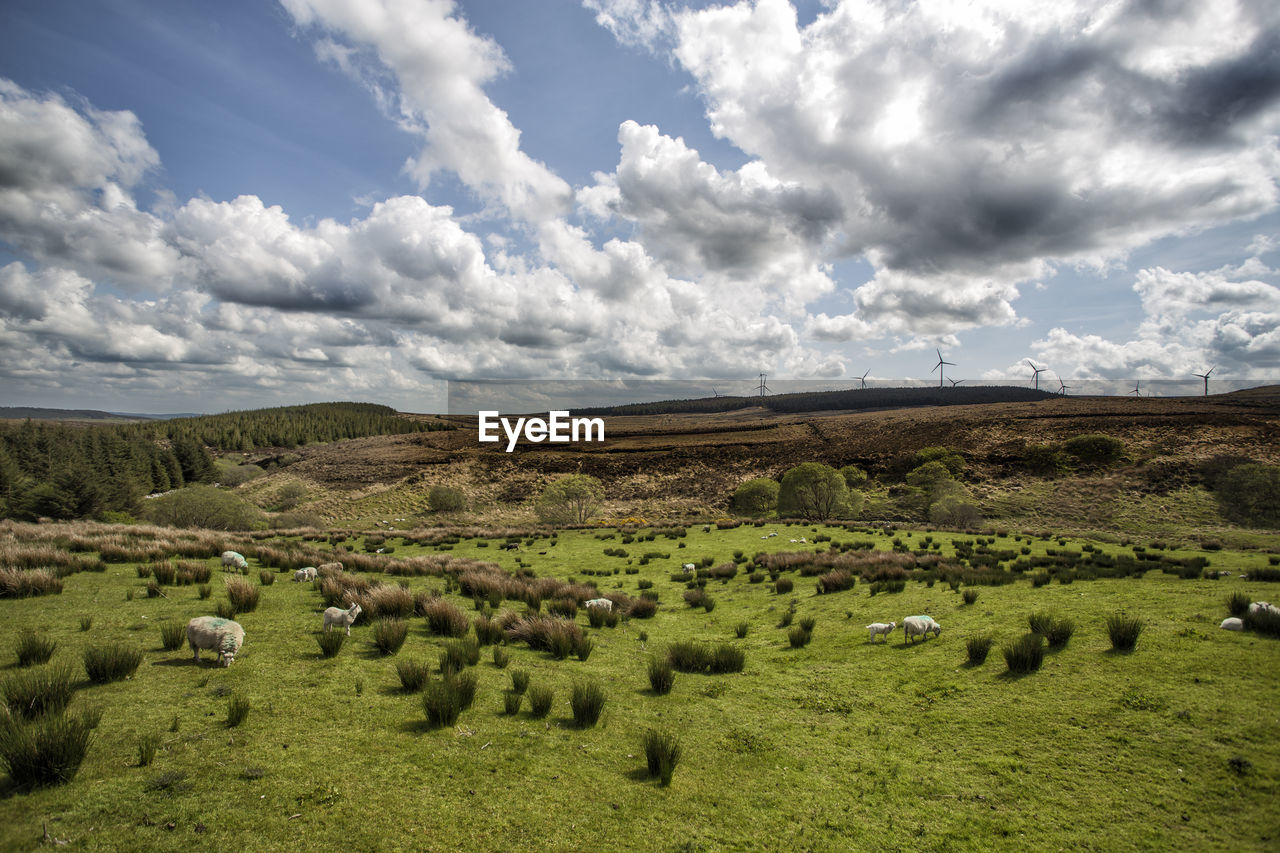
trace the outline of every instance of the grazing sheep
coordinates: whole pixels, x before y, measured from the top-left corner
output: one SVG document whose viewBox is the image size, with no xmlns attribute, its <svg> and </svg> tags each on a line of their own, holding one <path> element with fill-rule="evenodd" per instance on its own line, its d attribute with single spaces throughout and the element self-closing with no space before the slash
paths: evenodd
<svg viewBox="0 0 1280 853">
<path fill-rule="evenodd" d="M 242 555 L 233 551 L 224 551 L 221 556 L 221 564 L 224 568 L 230 566 L 244 572 L 248 567 L 246 558 Z"/>
<path fill-rule="evenodd" d="M 1280 614 L 1280 609 L 1269 603 L 1262 601 L 1250 603 L 1248 613 L 1252 615 L 1258 615 L 1269 611 Z"/>
<path fill-rule="evenodd" d="M 499 547 L 501 550 L 512 551 L 520 551 L 520 543 L 506 543 Z"/>
<path fill-rule="evenodd" d="M 337 607 L 329 607 L 324 612 L 324 622 L 323 627 L 326 632 L 333 626 L 345 627 L 347 636 L 350 636 L 350 627 L 361 612 L 361 606 L 357 603 L 345 610 Z"/>
<path fill-rule="evenodd" d="M 885 623 L 875 622 L 866 626 L 869 630 L 869 641 L 872 643 L 877 635 L 883 635 L 887 643 L 889 633 L 893 631 L 897 624 L 896 622 Z"/>
<path fill-rule="evenodd" d="M 198 663 L 201 650 L 216 651 L 223 666 L 230 666 L 244 641 L 244 629 L 239 623 L 220 617 L 204 616 L 191 619 L 187 626 L 187 639 L 194 652 L 194 660 Z"/>
<path fill-rule="evenodd" d="M 294 573 L 294 582 L 303 582 L 316 579 L 317 575 L 317 569 L 314 567 L 305 567 L 298 570 Z"/>
<path fill-rule="evenodd" d="M 1236 631 L 1244 631 L 1243 619 L 1236 617 L 1230 617 L 1223 620 L 1220 625 L 1221 629 Z"/>
<path fill-rule="evenodd" d="M 779 534 L 775 531 L 768 534 L 768 538 L 773 538 L 778 536 Z"/>
<path fill-rule="evenodd" d="M 596 599 L 588 600 L 585 604 L 586 609 L 598 607 L 606 611 L 612 611 L 613 603 L 610 599 L 604 598 L 598 598 Z"/>
<path fill-rule="evenodd" d="M 334 571 L 341 572 L 343 569 L 343 563 L 336 561 L 323 564 L 317 568 L 317 573 L 324 573 L 330 571 Z"/>
<path fill-rule="evenodd" d="M 929 632 L 933 632 L 935 638 L 940 635 L 941 627 L 932 617 L 926 615 L 906 616 L 902 622 L 906 641 L 913 642 L 915 637 L 922 636 L 926 638 Z"/>
<path fill-rule="evenodd" d="M 682 567 L 683 573 L 689 573 L 695 571 L 695 565 L 692 563 L 685 563 Z"/>
</svg>

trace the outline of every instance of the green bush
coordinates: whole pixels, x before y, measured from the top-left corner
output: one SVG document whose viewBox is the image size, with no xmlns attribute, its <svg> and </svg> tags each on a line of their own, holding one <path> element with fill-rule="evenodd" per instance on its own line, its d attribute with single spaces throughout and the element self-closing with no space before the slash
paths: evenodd
<svg viewBox="0 0 1280 853">
<path fill-rule="evenodd" d="M 1118 612 L 1109 616 L 1106 623 L 1109 636 L 1113 649 L 1120 651 L 1130 651 L 1134 649 L 1143 628 L 1143 624 L 1140 619 Z"/>
<path fill-rule="evenodd" d="M 346 634 L 341 631 L 328 631 L 320 633 L 317 637 L 317 641 L 324 658 L 331 658 L 337 655 L 341 648 L 346 638 Z"/>
<path fill-rule="evenodd" d="M 26 719 L 33 719 L 51 713 L 61 713 L 70 701 L 74 692 L 71 667 L 67 665 L 54 665 L 17 673 L 6 680 L 0 688 L 6 705 L 11 713 Z"/>
<path fill-rule="evenodd" d="M 1042 664 L 1044 655 L 1044 640 L 1042 635 L 1033 632 L 1027 634 L 1015 641 L 1004 646 L 1002 650 L 1009 671 L 1016 674 L 1026 674 L 1039 670 Z"/>
<path fill-rule="evenodd" d="M 146 502 L 145 516 L 154 523 L 167 526 L 183 528 L 204 528 L 216 530 L 250 530 L 262 527 L 264 516 L 259 509 L 233 493 L 210 485 L 196 484 L 178 490 Z"/>
<path fill-rule="evenodd" d="M 576 725 L 581 728 L 593 726 L 597 723 L 603 709 L 606 698 L 603 690 L 597 682 L 576 682 L 572 688 L 570 702 L 573 718 Z"/>
<path fill-rule="evenodd" d="M 1119 439 L 1102 434 L 1084 434 L 1069 439 L 1062 444 L 1063 452 L 1075 459 L 1078 464 L 1089 467 L 1106 467 L 1121 461 L 1125 455 L 1125 444 Z"/>
<path fill-rule="evenodd" d="M 540 685 L 530 686 L 527 692 L 530 704 L 530 712 L 534 718 L 544 718 L 550 711 L 553 700 L 553 689 Z"/>
<path fill-rule="evenodd" d="M 18 667 L 24 667 L 46 663 L 53 655 L 57 647 L 57 642 L 30 631 L 22 633 L 18 643 L 17 654 Z"/>
<path fill-rule="evenodd" d="M 642 739 L 642 746 L 645 753 L 649 776 L 659 778 L 662 785 L 666 786 L 670 784 L 673 772 L 681 756 L 681 745 L 678 736 L 673 732 L 666 730 L 648 729 Z"/>
<path fill-rule="evenodd" d="M 162 645 L 165 651 L 175 651 L 181 649 L 186 638 L 186 628 L 181 622 L 169 621 L 160 625 Z"/>
<path fill-rule="evenodd" d="M 822 463 L 807 462 L 790 469 L 783 477 L 778 493 L 778 514 L 784 517 L 799 517 L 811 520 L 817 520 L 842 517 L 850 512 L 848 487 L 844 478 L 836 469 Z"/>
<path fill-rule="evenodd" d="M 103 684 L 130 677 L 134 674 L 141 663 L 143 656 L 141 649 L 115 644 L 89 647 L 83 654 L 83 664 L 89 681 L 96 684 Z"/>
<path fill-rule="evenodd" d="M 648 662 L 648 676 L 652 691 L 658 695 L 667 695 L 673 687 L 675 671 L 670 661 L 651 656 Z"/>
<path fill-rule="evenodd" d="M 756 478 L 741 484 L 735 491 L 730 502 L 730 508 L 736 513 L 749 516 L 763 516 L 773 511 L 777 505 L 780 485 L 774 480 L 767 478 Z"/>
<path fill-rule="evenodd" d="M 443 485 L 434 485 L 428 493 L 428 503 L 431 510 L 438 512 L 455 512 L 465 509 L 466 503 L 465 495 L 459 488 Z"/>
<path fill-rule="evenodd" d="M 593 515 L 603 499 L 603 488 L 599 480 L 589 475 L 575 474 L 561 477 L 547 485 L 535 503 L 535 512 L 542 521 L 554 524 L 583 524 Z"/>
<path fill-rule="evenodd" d="M 386 618 L 375 621 L 373 633 L 375 645 L 383 655 L 393 655 L 397 653 L 407 638 L 408 626 L 404 621 L 398 618 Z"/>
<path fill-rule="evenodd" d="M 13 782 L 20 788 L 32 788 L 68 783 L 75 777 L 91 742 L 94 723 L 89 715 L 70 717 L 59 713 L 46 715 L 28 724 L 15 717 L 0 720 L 0 760 L 4 763 Z"/>
</svg>

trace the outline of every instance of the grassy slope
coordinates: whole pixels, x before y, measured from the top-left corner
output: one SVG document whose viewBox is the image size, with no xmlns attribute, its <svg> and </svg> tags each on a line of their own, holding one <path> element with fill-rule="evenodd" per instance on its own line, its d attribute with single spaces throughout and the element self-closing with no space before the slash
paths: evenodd
<svg viewBox="0 0 1280 853">
<path fill-rule="evenodd" d="M 81 689 L 71 707 L 98 704 L 106 711 L 87 761 L 72 785 L 31 793 L 7 792 L 0 804 L 0 849 L 32 848 L 46 820 L 51 834 L 89 848 L 168 849 L 179 847 L 295 850 L 302 839 L 341 838 L 357 849 L 746 849 L 795 847 L 805 849 L 1272 849 L 1280 835 L 1280 747 L 1275 737 L 1280 699 L 1280 643 L 1218 630 L 1225 594 L 1237 588 L 1273 600 L 1276 588 L 1237 579 L 1184 581 L 1152 571 L 1144 579 L 982 588 L 972 607 L 942 585 L 909 584 L 904 594 L 869 596 L 865 587 L 820 598 L 802 577 L 789 597 L 738 578 L 708 587 L 718 602 L 712 613 L 688 610 L 668 574 L 684 560 L 759 550 L 761 529 L 691 531 L 682 550 L 669 540 L 625 545 L 633 557 L 652 549 L 671 557 L 599 581 L 635 594 L 638 578 L 652 579 L 664 603 L 656 618 L 597 631 L 590 660 L 557 662 L 523 647 L 509 647 L 513 663 L 557 691 L 548 721 L 501 714 L 508 675 L 482 657 L 477 702 L 452 729 L 426 730 L 419 697 L 400 695 L 393 662 L 371 653 L 371 627 L 359 625 L 336 660 L 319 660 L 313 634 L 320 626 L 320 595 L 280 574 L 256 611 L 240 617 L 249 637 L 241 660 L 228 670 L 190 665 L 190 651 L 161 652 L 157 623 L 211 612 L 190 587 L 171 589 L 168 599 L 123 600 L 125 589 L 142 590 L 131 564 L 69 578 L 62 596 L 0 603 L 8 661 L 21 628 L 40 627 L 61 642 L 54 660 L 75 660 L 88 642 L 128 642 L 148 651 L 134 681 Z M 739 643 L 748 651 L 746 672 L 727 676 L 678 675 L 671 696 L 651 696 L 645 675 L 647 656 L 684 637 Z M 998 643 L 1022 634 L 1028 613 L 1049 607 L 1075 619 L 1078 634 L 1037 673 L 1017 680 L 1004 676 Z M 574 531 L 522 552 L 541 576 L 627 564 L 600 551 L 621 543 Z M 638 736 L 650 724 L 676 728 L 686 753 L 669 790 L 645 780 Z M 885 646 L 868 646 L 863 624 L 927 611 L 944 625 L 941 638 L 906 648 L 899 630 Z M 598 728 L 572 729 L 566 696 L 575 677 L 602 681 L 610 699 Z M 1110 654 L 1101 621 L 1121 607 L 1149 623 L 1133 655 Z M 792 651 L 776 622 L 792 596 L 818 624 L 812 645 Z M 439 644 L 416 619 L 400 656 L 435 661 Z M 990 629 L 998 644 L 983 667 L 965 666 L 964 638 Z M 241 728 L 227 729 L 221 686 L 249 697 L 254 708 Z M 137 738 L 161 733 L 165 744 L 152 767 L 136 768 Z M 1266 564 L 1264 555 L 1211 554 L 1213 566 L 1235 572 Z M 174 770 L 188 774 L 183 790 L 147 791 L 147 781 Z M 514 564 L 514 556 L 465 542 L 451 552 Z M 794 549 L 786 540 L 814 532 L 780 526 L 769 550 Z M 1227 766 L 1238 755 L 1253 765 L 1242 779 Z M 741 620 L 752 626 L 746 640 L 731 639 Z M 442 585 L 430 578 L 411 580 L 414 590 Z M 80 615 L 95 616 L 89 633 L 79 632 Z M 866 537 L 832 530 L 839 540 Z M 399 545 L 396 557 L 421 552 Z"/>
</svg>

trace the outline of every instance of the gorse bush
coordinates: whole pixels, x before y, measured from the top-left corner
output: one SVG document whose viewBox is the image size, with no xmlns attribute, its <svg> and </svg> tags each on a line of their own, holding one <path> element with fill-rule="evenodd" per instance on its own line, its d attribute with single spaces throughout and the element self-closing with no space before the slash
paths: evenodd
<svg viewBox="0 0 1280 853">
<path fill-rule="evenodd" d="M 651 688 L 656 695 L 667 695 L 673 687 L 675 676 L 675 671 L 670 661 L 651 656 L 648 662 L 648 677 Z"/>
<path fill-rule="evenodd" d="M 317 641 L 324 658 L 331 658 L 337 655 L 341 648 L 346 638 L 346 634 L 341 631 L 330 631 L 320 633 L 317 637 Z"/>
<path fill-rule="evenodd" d="M 180 622 L 171 621 L 160 624 L 161 639 L 163 650 L 172 652 L 182 648 L 186 638 L 186 627 Z"/>
<path fill-rule="evenodd" d="M 581 728 L 593 726 L 597 723 L 602 712 L 605 702 L 605 695 L 603 690 L 597 682 L 577 682 L 572 688 L 570 702 L 573 718 L 576 725 Z"/>
<path fill-rule="evenodd" d="M 650 777 L 659 778 L 662 785 L 666 786 L 670 784 L 674 770 L 681 756 L 681 746 L 679 738 L 674 732 L 651 728 L 646 731 L 642 738 L 642 747 L 645 753 L 648 773 Z"/>
<path fill-rule="evenodd" d="M 419 661 L 401 660 L 396 663 L 396 671 L 401 683 L 402 690 L 407 693 L 412 693 L 420 691 L 430 678 L 430 669 L 428 665 Z"/>
<path fill-rule="evenodd" d="M 29 724 L 16 717 L 0 719 L 0 757 L 14 783 L 21 788 L 32 788 L 66 783 L 74 779 L 89 747 L 96 722 L 88 713 L 73 717 L 58 713 L 43 716 Z"/>
<path fill-rule="evenodd" d="M 1130 651 L 1134 649 L 1143 628 L 1143 622 L 1136 617 L 1131 617 L 1121 612 L 1110 614 L 1106 623 L 1108 633 L 1113 649 L 1120 651 Z"/>
<path fill-rule="evenodd" d="M 46 663 L 53 655 L 57 647 L 57 642 L 28 631 L 23 633 L 19 639 L 17 651 L 18 667 L 24 667 Z"/>
<path fill-rule="evenodd" d="M 530 706 L 530 713 L 536 718 L 543 718 L 549 713 L 552 706 L 554 694 L 552 688 L 541 685 L 534 685 L 527 690 Z"/>
<path fill-rule="evenodd" d="M 7 679 L 0 688 L 6 705 L 11 713 L 25 719 L 33 719 L 51 713 L 61 713 L 70 701 L 74 692 L 71 667 L 67 665 L 54 665 L 18 673 Z"/>
<path fill-rule="evenodd" d="M 407 638 L 408 626 L 404 621 L 398 618 L 379 619 L 374 625 L 374 644 L 383 655 L 393 655 L 397 653 Z"/>
<path fill-rule="evenodd" d="M 966 642 L 966 647 L 969 664 L 977 666 L 984 663 L 993 644 L 993 638 L 984 634 L 983 636 L 970 637 Z"/>
<path fill-rule="evenodd" d="M 102 684 L 130 677 L 134 674 L 141 663 L 143 656 L 141 649 L 114 644 L 90 647 L 83 652 L 83 663 L 88 679 L 95 684 Z"/>
</svg>

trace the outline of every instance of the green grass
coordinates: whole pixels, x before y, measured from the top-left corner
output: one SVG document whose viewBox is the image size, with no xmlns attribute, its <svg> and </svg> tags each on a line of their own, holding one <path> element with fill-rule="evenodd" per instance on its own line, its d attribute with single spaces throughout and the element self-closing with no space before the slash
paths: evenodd
<svg viewBox="0 0 1280 853">
<path fill-rule="evenodd" d="M 445 554 L 515 565 L 517 555 L 539 576 L 569 577 L 637 597 L 642 579 L 661 597 L 655 617 L 593 630 L 590 657 L 559 660 L 522 642 L 501 646 L 511 666 L 470 665 L 475 701 L 448 725 L 429 726 L 421 694 L 404 691 L 393 659 L 376 654 L 372 624 L 355 625 L 349 650 L 326 661 L 315 646 L 323 601 L 307 584 L 282 583 L 263 592 L 256 610 L 239 615 L 246 642 L 231 668 L 191 665 L 190 652 L 164 652 L 155 626 L 213 612 L 192 586 L 165 587 L 166 597 L 124 599 L 124 590 L 141 588 L 132 563 L 67 576 L 61 595 L 0 602 L 0 653 L 12 663 L 23 632 L 35 630 L 60 644 L 54 661 L 78 661 L 90 645 L 140 647 L 144 658 L 131 679 L 79 687 L 66 714 L 101 708 L 101 724 L 72 782 L 0 797 L 0 849 L 28 849 L 49 825 L 51 835 L 94 849 L 296 849 L 299 838 L 376 838 L 386 848 L 585 849 L 673 849 L 1089 849 L 1106 837 L 1108 849 L 1266 849 L 1280 834 L 1272 804 L 1280 793 L 1280 750 L 1273 717 L 1280 702 L 1280 639 L 1218 630 L 1230 592 L 1275 601 L 1277 587 L 1234 576 L 1267 565 L 1266 553 L 1221 550 L 1205 556 L 1234 575 L 1217 581 L 1183 579 L 1154 570 L 1139 578 L 986 587 L 972 606 L 944 583 L 909 582 L 901 594 L 869 596 L 866 585 L 818 596 L 812 579 L 782 571 L 795 587 L 780 597 L 773 583 L 752 584 L 746 567 L 725 586 L 713 580 L 716 609 L 688 608 L 671 576 L 682 562 L 816 546 L 788 544 L 816 526 L 772 524 L 706 533 L 692 525 L 682 543 L 600 541 L 593 530 L 566 531 L 511 554 L 464 539 Z M 966 638 L 989 634 L 997 650 L 1023 633 L 1033 612 L 1050 612 L 1076 626 L 1068 645 L 1046 655 L 1038 673 L 1009 679 L 1002 664 L 967 667 Z M 650 690 L 648 663 L 677 641 L 742 649 L 741 672 L 680 675 L 664 697 Z M 907 647 L 898 631 L 887 643 L 866 644 L 864 624 L 928 612 L 944 627 L 939 638 Z M 682 757 L 667 789 L 649 780 L 639 739 L 649 729 L 678 733 Z M 576 727 L 569 704 L 574 683 L 598 683 L 609 699 L 596 726 Z M 413 616 L 398 660 L 436 661 L 446 641 Z M 1121 609 L 1145 625 L 1133 652 L 1113 653 L 1105 621 Z M 776 625 L 794 597 L 800 601 L 795 621 L 813 617 L 822 628 L 797 650 Z M 818 526 L 838 541 L 869 540 L 888 551 L 895 537 L 920 548 L 924 531 L 866 534 Z M 170 729 L 176 715 L 181 722 L 147 771 L 136 768 L 143 737 Z M 508 715 L 505 694 L 516 668 L 529 674 L 527 702 Z M 600 556 L 603 547 L 671 553 L 644 565 Z M 249 699 L 253 711 L 239 728 L 226 728 L 229 696 Z M 992 546 L 1044 553 L 1057 539 L 1013 542 L 1015 531 Z M 408 578 L 414 594 L 445 587 L 440 577 Z M 612 816 L 609 821 L 564 820 L 589 805 Z M 398 557 L 435 552 L 390 536 Z M 1133 552 L 1115 538 L 1091 543 L 1108 554 Z M 453 591 L 442 596 L 466 614 L 473 604 Z M 934 531 L 946 555 L 960 536 Z M 524 613 L 524 604 L 505 600 L 496 610 Z M 1229 762 L 1243 755 L 1249 763 L 1242 777 Z M 147 787 L 159 773 L 179 782 Z"/>
</svg>

